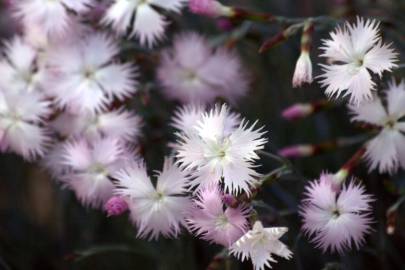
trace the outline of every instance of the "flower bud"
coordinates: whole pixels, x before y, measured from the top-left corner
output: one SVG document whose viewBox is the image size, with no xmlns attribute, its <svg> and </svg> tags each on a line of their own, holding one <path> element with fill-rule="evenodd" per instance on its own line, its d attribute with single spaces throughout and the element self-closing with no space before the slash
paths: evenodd
<svg viewBox="0 0 405 270">
<path fill-rule="evenodd" d="M 122 214 L 128 210 L 128 205 L 126 201 L 123 198 L 115 196 L 109 199 L 104 206 L 104 208 L 107 213 L 107 215 L 108 217 L 121 215 Z"/>
</svg>

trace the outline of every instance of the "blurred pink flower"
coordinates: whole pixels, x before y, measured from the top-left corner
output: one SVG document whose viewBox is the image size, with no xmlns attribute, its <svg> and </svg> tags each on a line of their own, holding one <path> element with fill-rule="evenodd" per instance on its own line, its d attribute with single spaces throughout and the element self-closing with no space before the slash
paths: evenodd
<svg viewBox="0 0 405 270">
<path fill-rule="evenodd" d="M 158 41 L 164 37 L 166 27 L 168 23 L 163 15 L 162 15 L 154 8 L 157 7 L 166 11 L 179 13 L 186 0 L 153 0 L 139 1 L 117 0 L 110 0 L 114 3 L 108 8 L 102 21 L 105 24 L 111 24 L 113 29 L 119 34 L 124 35 L 130 30 L 129 36 L 131 37 L 136 36 L 142 45 L 146 45 L 151 47 Z"/>
<path fill-rule="evenodd" d="M 205 113 L 195 127 L 195 132 L 178 134 L 177 157 L 183 168 L 190 171 L 193 178 L 190 183 L 193 186 L 197 186 L 197 190 L 213 184 L 217 184 L 223 181 L 225 191 L 235 194 L 243 191 L 250 194 L 250 189 L 257 182 L 257 178 L 261 175 L 254 170 L 254 161 L 260 158 L 256 152 L 264 147 L 264 145 L 268 140 L 262 137 L 265 133 L 262 128 L 254 130 L 256 122 L 249 127 L 247 121 L 241 120 L 239 115 L 231 113 L 229 109 L 226 105 L 216 107 Z"/>
<path fill-rule="evenodd" d="M 350 96 L 350 103 L 357 105 L 364 101 L 373 99 L 372 91 L 376 88 L 369 71 L 381 77 L 384 71 L 390 71 L 396 66 L 397 56 L 390 44 L 383 44 L 379 30 L 379 23 L 374 20 L 368 20 L 358 17 L 355 24 L 347 24 L 342 27 L 338 27 L 335 31 L 330 34 L 330 39 L 324 40 L 321 57 L 325 57 L 330 64 L 326 65 L 321 65 L 324 73 L 318 77 L 322 78 L 321 85 L 326 88 L 325 93 L 329 96 Z"/>
<path fill-rule="evenodd" d="M 370 204 L 373 200 L 371 196 L 365 193 L 364 187 L 359 184 L 354 184 L 353 179 L 349 184 L 345 185 L 339 190 L 336 185 L 335 175 L 323 174 L 320 179 L 312 182 L 307 186 L 305 194 L 300 210 L 300 214 L 303 218 L 304 223 L 302 229 L 308 236 L 312 237 L 311 241 L 325 252 L 329 249 L 333 252 L 343 253 L 346 250 L 351 248 L 353 242 L 357 249 L 364 243 L 365 234 L 370 233 L 371 213 L 371 206 Z"/>
<path fill-rule="evenodd" d="M 389 85 L 385 92 L 386 96 L 386 108 L 384 107 L 383 102 L 378 96 L 372 101 L 366 102 L 359 106 L 349 106 L 352 113 L 352 121 L 358 121 L 368 123 L 380 128 L 380 132 L 366 144 L 366 157 L 369 163 L 370 170 L 377 169 L 381 173 L 387 172 L 392 174 L 397 171 L 399 167 L 405 168 L 405 122 L 403 118 L 405 115 L 405 82 L 403 81 L 398 84 L 393 80 Z"/>
<path fill-rule="evenodd" d="M 75 113 L 88 111 L 97 112 L 104 110 L 109 105 L 117 98 L 121 101 L 128 97 L 136 91 L 137 83 L 135 79 L 137 76 L 137 68 L 129 63 L 117 63 L 116 58 L 119 53 L 119 46 L 114 40 L 105 34 L 97 33 L 93 33 L 80 42 L 57 48 L 50 53 L 48 64 L 51 70 L 56 74 L 52 86 L 48 89 L 47 93 L 55 98 L 56 103 L 62 108 L 67 107 L 71 112 Z"/>
<path fill-rule="evenodd" d="M 156 186 L 153 185 L 150 178 L 148 177 L 145 165 L 140 163 L 135 163 L 130 166 L 115 173 L 113 177 L 118 181 L 118 187 L 115 191 L 115 194 L 126 199 L 129 207 L 131 221 L 137 226 L 138 230 L 137 236 L 143 238 L 156 239 L 161 235 L 168 237 L 177 237 L 181 226 L 185 221 L 185 214 L 191 203 L 189 199 L 185 196 L 187 179 L 187 174 L 174 164 L 172 159 L 165 159 L 163 170 L 157 173 L 157 182 Z"/>
<path fill-rule="evenodd" d="M 202 188 L 198 194 L 198 198 L 194 200 L 193 208 L 192 208 L 187 216 L 187 221 L 189 225 L 189 229 L 197 235 L 208 241 L 222 245 L 226 247 L 230 246 L 246 232 L 248 228 L 248 221 L 247 219 L 250 213 L 250 208 L 244 205 L 241 205 L 236 208 L 226 207 L 224 210 L 224 205 L 222 199 L 222 193 L 217 186 L 214 185 L 203 189 Z"/>
<path fill-rule="evenodd" d="M 212 49 L 205 38 L 195 33 L 184 33 L 175 37 L 173 48 L 169 50 L 163 51 L 161 63 L 157 72 L 161 84 L 162 84 L 164 93 L 168 98 L 178 100 L 184 103 L 200 103 L 205 104 L 213 102 L 215 98 L 222 97 L 231 102 L 235 102 L 241 97 L 245 95 L 248 90 L 248 78 L 247 73 L 235 51 L 231 51 L 224 48 Z"/>
<path fill-rule="evenodd" d="M 282 257 L 286 259 L 290 259 L 293 253 L 278 239 L 281 237 L 289 230 L 285 227 L 278 227 L 264 228 L 260 221 L 256 221 L 252 229 L 245 234 L 231 246 L 230 253 L 232 254 L 242 261 L 246 261 L 247 257 L 251 259 L 254 266 L 254 270 L 264 270 L 266 267 L 271 268 L 270 262 L 277 262 L 272 256 L 272 254 Z"/>
</svg>

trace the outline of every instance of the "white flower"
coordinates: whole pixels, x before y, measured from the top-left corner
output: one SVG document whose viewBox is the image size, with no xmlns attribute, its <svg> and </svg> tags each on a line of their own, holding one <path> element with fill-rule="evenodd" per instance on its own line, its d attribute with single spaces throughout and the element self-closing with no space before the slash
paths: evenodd
<svg viewBox="0 0 405 270">
<path fill-rule="evenodd" d="M 353 114 L 352 121 L 358 121 L 365 122 L 378 127 L 380 131 L 372 140 L 367 143 L 366 157 L 369 162 L 370 170 L 378 168 L 381 173 L 385 172 L 394 173 L 400 166 L 405 169 L 405 121 L 402 119 L 405 115 L 405 82 L 403 81 L 397 84 L 393 80 L 389 85 L 386 95 L 386 101 L 387 107 L 385 108 L 380 98 L 376 98 L 372 101 L 363 104 L 359 107 L 354 106 L 350 106 L 350 109 Z"/>
<path fill-rule="evenodd" d="M 5 48 L 3 53 L 4 57 L 0 61 L 0 86 L 7 91 L 22 92 L 41 91 L 44 83 L 45 73 L 46 72 L 42 64 L 41 65 L 38 53 L 35 49 L 28 44 L 20 37 L 16 36 L 12 40 L 5 43 Z"/>
<path fill-rule="evenodd" d="M 114 98 L 118 98 L 121 101 L 135 92 L 137 84 L 135 80 L 136 74 L 136 68 L 130 64 L 126 64 L 116 63 L 115 58 L 119 52 L 118 44 L 109 37 L 103 34 L 96 33 L 89 36 L 82 42 L 78 42 L 75 46 L 71 45 L 59 48 L 52 52 L 49 58 L 49 65 L 51 70 L 56 74 L 53 82 L 53 86 L 47 91 L 50 95 L 55 97 L 57 104 L 61 107 L 67 107 L 74 113 L 86 111 L 98 112 L 104 109 L 113 102 Z"/>
<path fill-rule="evenodd" d="M 205 111 L 204 107 L 200 105 L 186 105 L 181 107 L 175 112 L 175 113 L 172 119 L 172 121 L 171 125 L 175 128 L 180 132 L 185 133 L 191 133 L 195 131 L 195 125 L 201 120 L 203 115 Z"/>
<path fill-rule="evenodd" d="M 372 90 L 375 90 L 375 84 L 372 80 L 370 71 L 371 72 L 381 77 L 384 71 L 391 71 L 396 65 L 397 54 L 395 53 L 390 44 L 382 44 L 381 37 L 379 31 L 379 23 L 374 20 L 365 20 L 361 18 L 357 18 L 356 24 L 347 24 L 342 27 L 338 27 L 335 31 L 330 34 L 331 39 L 324 40 L 324 46 L 320 48 L 324 51 L 321 56 L 327 58 L 330 64 L 326 65 L 321 65 L 324 72 L 320 77 L 322 86 L 327 88 L 325 91 L 328 96 L 350 96 L 350 103 L 358 104 L 364 101 L 373 99 Z"/>
<path fill-rule="evenodd" d="M 114 186 L 109 177 L 114 173 L 134 161 L 135 157 L 128 151 L 118 139 L 110 138 L 100 138 L 95 140 L 89 141 L 82 138 L 76 140 L 70 141 L 64 144 L 62 149 L 57 150 L 52 156 L 60 167 L 50 164 L 52 169 L 56 169 L 55 173 L 62 173 L 62 175 L 57 176 L 64 184 L 68 188 L 73 190 L 82 204 L 95 208 L 101 208 L 108 199 L 112 197 Z"/>
<path fill-rule="evenodd" d="M 103 24 L 111 24 L 115 31 L 122 35 L 126 34 L 129 29 L 130 29 L 129 37 L 136 36 L 142 45 L 146 44 L 150 47 L 154 45 L 159 40 L 164 36 L 165 29 L 168 23 L 164 17 L 154 8 L 157 7 L 167 11 L 179 13 L 186 0 L 134 0 L 130 1 L 126 0 L 114 0 L 114 2 L 107 11 L 103 20 Z"/>
<path fill-rule="evenodd" d="M 56 36 L 60 36 L 64 35 L 71 25 L 72 21 L 72 12 L 82 14 L 88 10 L 93 1 L 94 0 L 20 0 L 16 2 L 17 16 L 22 18 L 23 23 L 25 26 L 36 25 L 40 25 L 42 30 L 47 35 Z"/>
<path fill-rule="evenodd" d="M 52 127 L 62 135 L 66 137 L 76 137 L 83 136 L 90 140 L 101 136 L 118 138 L 128 142 L 136 142 L 141 132 L 141 119 L 134 113 L 121 108 L 117 110 L 96 114 L 90 113 L 74 114 L 67 112 L 60 115 L 51 123 Z"/>
<path fill-rule="evenodd" d="M 312 83 L 313 79 L 312 74 L 312 63 L 310 57 L 309 52 L 305 50 L 303 50 L 298 60 L 297 61 L 293 78 L 293 86 L 294 88 L 302 86 L 305 83 Z"/>
<path fill-rule="evenodd" d="M 155 187 L 149 178 L 144 164 L 134 164 L 114 174 L 114 178 L 118 181 L 118 187 L 115 194 L 126 198 L 129 206 L 131 220 L 137 225 L 138 231 L 137 235 L 142 238 L 147 237 L 151 239 L 157 239 L 160 234 L 166 237 L 176 237 L 180 230 L 180 226 L 185 223 L 185 212 L 190 206 L 190 200 L 183 195 L 186 191 L 187 174 L 175 165 L 171 159 L 165 159 L 163 170 L 157 174 L 157 183 Z"/>
<path fill-rule="evenodd" d="M 202 118 L 195 127 L 195 132 L 187 134 L 179 134 L 179 138 L 177 152 L 177 157 L 179 161 L 185 169 L 189 170 L 193 177 L 192 181 L 190 182 L 192 186 L 198 186 L 197 190 L 212 184 L 217 184 L 223 179 L 225 192 L 239 193 L 242 190 L 249 193 L 252 185 L 256 182 L 259 175 L 254 169 L 254 161 L 259 158 L 256 152 L 264 147 L 266 139 L 261 137 L 265 134 L 262 129 L 254 130 L 255 124 L 249 127 L 245 120 L 240 120 L 239 115 L 231 113 L 226 105 L 221 106 L 217 106 L 208 113 L 205 113 Z"/>
<path fill-rule="evenodd" d="M 249 258 L 252 260 L 255 270 L 262 270 L 266 267 L 271 268 L 270 262 L 277 262 L 272 256 L 272 254 L 282 257 L 286 259 L 290 259 L 293 253 L 278 239 L 288 231 L 288 228 L 284 227 L 263 228 L 263 227 L 260 221 L 256 221 L 252 230 L 249 231 L 232 245 L 230 249 L 231 253 L 232 254 L 243 261 Z"/>
<path fill-rule="evenodd" d="M 45 120 L 51 113 L 50 102 L 43 100 L 42 96 L 35 92 L 28 92 L 23 94 L 5 91 L 0 90 L 0 145 L 3 150 L 10 150 L 17 153 L 30 160 L 38 156 L 44 155 L 45 149 L 50 140 L 47 130 L 43 127 Z"/>
</svg>

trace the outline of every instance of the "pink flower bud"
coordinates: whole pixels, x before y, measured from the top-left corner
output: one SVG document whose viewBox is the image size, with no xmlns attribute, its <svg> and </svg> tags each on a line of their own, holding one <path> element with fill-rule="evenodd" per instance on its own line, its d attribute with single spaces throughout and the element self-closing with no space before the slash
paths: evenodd
<svg viewBox="0 0 405 270">
<path fill-rule="evenodd" d="M 313 154 L 314 152 L 314 147 L 313 147 L 310 145 L 296 145 L 292 146 L 286 147 L 278 151 L 278 154 L 283 157 L 288 158 L 296 158 L 309 156 Z"/>
<path fill-rule="evenodd" d="M 233 208 L 237 206 L 238 205 L 238 201 L 237 200 L 233 195 L 229 194 L 224 194 L 222 197 L 222 199 L 225 205 L 229 206 L 227 207 L 231 207 Z"/>
<path fill-rule="evenodd" d="M 219 29 L 223 30 L 224 31 L 228 31 L 232 30 L 233 26 L 232 22 L 229 19 L 225 18 L 222 18 L 218 19 L 216 23 Z"/>
<path fill-rule="evenodd" d="M 107 213 L 107 215 L 108 217 L 113 216 L 117 216 L 122 214 L 128 210 L 128 205 L 126 201 L 123 198 L 115 196 L 109 199 L 104 206 L 104 208 Z"/>
<path fill-rule="evenodd" d="M 189 8 L 192 13 L 198 14 L 211 17 L 227 16 L 231 16 L 232 14 L 232 9 L 223 5 L 217 1 L 213 0 L 190 0 L 189 4 Z"/>
<path fill-rule="evenodd" d="M 312 113 L 313 113 L 314 109 L 312 105 L 310 104 L 301 104 L 297 103 L 299 104 L 295 104 L 289 107 L 282 112 L 282 117 L 286 119 L 287 120 L 292 121 L 307 117 L 308 116 Z"/>
</svg>

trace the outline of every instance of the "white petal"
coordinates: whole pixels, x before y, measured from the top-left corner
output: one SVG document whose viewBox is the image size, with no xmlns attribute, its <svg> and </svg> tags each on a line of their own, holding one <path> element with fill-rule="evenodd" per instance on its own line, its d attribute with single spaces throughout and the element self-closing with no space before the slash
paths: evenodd
<svg viewBox="0 0 405 270">
<path fill-rule="evenodd" d="M 147 4 L 141 4 L 137 9 L 132 31 L 131 35 L 136 35 L 139 39 L 141 44 L 151 47 L 159 40 L 163 38 L 165 30 L 167 23 L 162 15 L 161 15 L 155 10 Z"/>
</svg>

